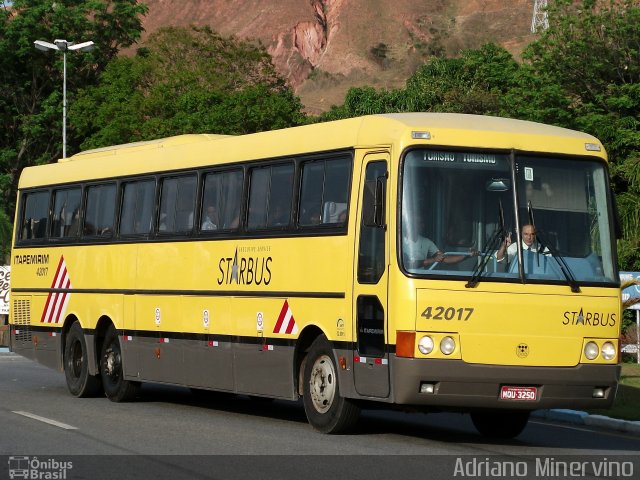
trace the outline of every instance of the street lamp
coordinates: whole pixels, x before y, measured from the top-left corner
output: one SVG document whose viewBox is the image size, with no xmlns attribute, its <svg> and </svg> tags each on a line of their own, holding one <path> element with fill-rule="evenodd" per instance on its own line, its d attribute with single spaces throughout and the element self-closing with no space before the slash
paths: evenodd
<svg viewBox="0 0 640 480">
<path fill-rule="evenodd" d="M 45 41 L 37 40 L 34 43 L 36 49 L 46 51 L 50 49 L 53 50 L 62 51 L 63 55 L 63 128 L 62 132 L 63 136 L 63 158 L 66 158 L 66 110 L 67 106 L 66 95 L 66 51 L 74 51 L 87 52 L 92 50 L 95 45 L 93 41 L 88 41 L 77 44 L 61 39 L 56 39 L 53 44 Z"/>
</svg>

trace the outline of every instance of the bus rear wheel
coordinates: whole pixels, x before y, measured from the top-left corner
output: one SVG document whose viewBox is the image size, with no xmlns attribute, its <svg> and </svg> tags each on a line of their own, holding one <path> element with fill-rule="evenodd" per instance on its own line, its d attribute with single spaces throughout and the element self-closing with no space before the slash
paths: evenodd
<svg viewBox="0 0 640 480">
<path fill-rule="evenodd" d="M 306 415 L 309 422 L 315 429 L 323 433 L 339 433 L 347 431 L 355 425 L 360 413 L 359 408 L 350 400 L 341 396 L 336 367 L 331 346 L 326 337 L 321 336 L 314 341 L 307 356 L 304 366 L 304 372 L 303 401 Z"/>
<path fill-rule="evenodd" d="M 521 434 L 528 422 L 530 411 L 510 410 L 512 411 L 477 411 L 471 413 L 471 419 L 476 429 L 483 435 L 492 438 L 499 438 L 504 439 L 513 438 Z"/>
<path fill-rule="evenodd" d="M 70 393 L 77 397 L 90 397 L 99 395 L 102 390 L 101 378 L 97 375 L 89 375 L 87 348 L 82 328 L 77 320 L 71 326 L 65 337 L 64 356 L 64 369 L 67 386 Z"/>
<path fill-rule="evenodd" d="M 126 380 L 124 379 L 123 370 L 122 356 L 119 337 L 115 328 L 111 325 L 108 329 L 105 336 L 101 352 L 100 371 L 106 396 L 112 401 L 117 402 L 124 402 L 129 401 L 135 398 L 140 388 L 140 383 Z"/>
</svg>

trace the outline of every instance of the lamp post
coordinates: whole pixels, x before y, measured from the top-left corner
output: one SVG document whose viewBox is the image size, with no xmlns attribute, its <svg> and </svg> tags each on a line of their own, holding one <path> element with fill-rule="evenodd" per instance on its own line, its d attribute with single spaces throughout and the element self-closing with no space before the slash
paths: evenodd
<svg viewBox="0 0 640 480">
<path fill-rule="evenodd" d="M 35 48 L 43 51 L 52 50 L 62 51 L 63 55 L 63 128 L 62 132 L 63 138 L 63 158 L 66 158 L 66 111 L 67 107 L 66 94 L 66 51 L 74 51 L 87 52 L 93 49 L 95 45 L 93 41 L 88 41 L 77 44 L 61 39 L 55 39 L 54 43 L 38 40 L 34 41 Z"/>
</svg>

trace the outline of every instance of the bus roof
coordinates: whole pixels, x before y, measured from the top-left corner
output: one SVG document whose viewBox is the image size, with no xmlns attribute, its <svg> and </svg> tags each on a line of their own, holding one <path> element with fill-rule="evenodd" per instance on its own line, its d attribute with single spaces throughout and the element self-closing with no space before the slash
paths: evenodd
<svg viewBox="0 0 640 480">
<path fill-rule="evenodd" d="M 599 140 L 587 134 L 563 128 L 532 122 L 505 118 L 452 113 L 398 113 L 367 116 L 239 136 L 204 134 L 181 135 L 162 139 L 114 146 L 85 151 L 53 164 L 26 168 L 21 175 L 20 188 L 77 181 L 192 168 L 240 161 L 291 156 L 314 152 L 382 146 L 392 148 L 396 155 L 409 145 L 415 145 L 499 149 L 512 149 L 533 152 L 596 156 L 606 160 L 606 154 Z M 413 132 L 428 132 L 428 138 L 415 139 Z"/>
</svg>

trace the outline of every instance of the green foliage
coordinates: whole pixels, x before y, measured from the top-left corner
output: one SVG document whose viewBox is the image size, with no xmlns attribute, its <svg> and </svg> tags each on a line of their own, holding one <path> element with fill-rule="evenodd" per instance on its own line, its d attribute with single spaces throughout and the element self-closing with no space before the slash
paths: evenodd
<svg viewBox="0 0 640 480">
<path fill-rule="evenodd" d="M 0 265 L 4 264 L 5 255 L 9 252 L 11 244 L 12 234 L 12 220 L 4 210 L 0 210 Z"/>
<path fill-rule="evenodd" d="M 296 125 L 303 122 L 302 106 L 282 78 L 277 75 L 268 55 L 262 46 L 219 35 L 208 28 L 171 28 L 160 30 L 151 36 L 143 49 L 133 58 L 121 57 L 114 60 L 103 73 L 98 86 L 87 88 L 81 92 L 71 111 L 70 117 L 76 129 L 85 139 L 82 145 L 84 149 L 151 139 L 186 133 L 242 134 Z"/>
<path fill-rule="evenodd" d="M 581 1 L 559 0 L 550 5 L 550 27 L 540 40 L 531 44 L 524 54 L 534 73 L 553 79 L 568 100 L 571 121 L 558 122 L 564 126 L 568 126 L 591 133 L 601 139 L 606 146 L 610 157 L 612 182 L 617 197 L 624 238 L 619 243 L 620 265 L 625 270 L 640 270 L 640 61 L 640 7 L 635 0 Z"/>
<path fill-rule="evenodd" d="M 61 154 L 63 68 L 61 54 L 53 51 L 44 52 L 34 49 L 34 40 L 53 42 L 57 38 L 76 42 L 94 40 L 97 48 L 90 53 L 69 52 L 67 56 L 67 103 L 73 104 L 76 89 L 96 82 L 101 71 L 121 48 L 129 46 L 139 38 L 141 30 L 140 16 L 147 11 L 146 6 L 133 0 L 15 0 L 10 7 L 0 8 L 0 88 L 4 93 L 0 98 L 0 121 L 3 127 L 0 131 L 0 207 L 4 212 L 4 219 L 12 217 L 18 177 L 24 167 L 56 160 Z M 68 132 L 69 151 L 77 149 L 74 133 L 71 128 Z"/>
</svg>

